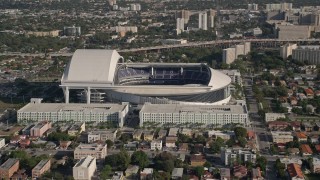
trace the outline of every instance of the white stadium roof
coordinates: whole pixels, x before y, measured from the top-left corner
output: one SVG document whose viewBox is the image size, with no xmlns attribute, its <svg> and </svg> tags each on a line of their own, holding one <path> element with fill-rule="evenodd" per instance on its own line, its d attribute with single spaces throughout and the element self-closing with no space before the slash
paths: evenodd
<svg viewBox="0 0 320 180">
<path fill-rule="evenodd" d="M 118 60 L 122 58 L 116 50 L 91 49 L 80 49 L 76 50 L 72 58 L 65 71 L 61 80 L 62 85 L 66 83 L 66 84 L 71 83 L 98 83 L 96 84 L 105 83 L 112 83 L 114 76 Z"/>
</svg>

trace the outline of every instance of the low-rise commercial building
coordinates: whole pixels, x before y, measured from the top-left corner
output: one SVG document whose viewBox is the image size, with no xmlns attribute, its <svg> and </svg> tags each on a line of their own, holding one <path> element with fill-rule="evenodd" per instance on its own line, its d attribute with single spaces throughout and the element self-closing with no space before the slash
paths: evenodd
<svg viewBox="0 0 320 180">
<path fill-rule="evenodd" d="M 46 131 L 52 127 L 52 123 L 48 121 L 40 121 L 42 122 L 38 122 L 35 126 L 30 129 L 30 136 L 36 137 L 40 137 L 43 136 L 43 135 Z"/>
<path fill-rule="evenodd" d="M 220 138 L 222 138 L 224 140 L 228 140 L 234 136 L 235 136 L 234 132 L 230 131 L 229 132 L 225 132 L 217 130 L 211 130 L 209 131 L 208 132 L 208 137 L 215 139 Z"/>
<path fill-rule="evenodd" d="M 73 168 L 73 178 L 76 180 L 91 180 L 92 176 L 93 176 L 95 171 L 96 171 L 96 158 L 91 156 L 89 156 L 81 158 L 79 162 L 77 162 Z"/>
<path fill-rule="evenodd" d="M 51 166 L 51 162 L 50 159 L 45 159 L 47 160 L 41 160 L 32 170 L 32 178 L 35 179 L 39 178 L 42 174 L 50 170 Z"/>
<path fill-rule="evenodd" d="M 283 113 L 265 113 L 265 120 L 266 122 L 275 121 L 282 118 L 286 118 L 285 114 Z"/>
<path fill-rule="evenodd" d="M 83 133 L 81 132 L 85 131 L 85 122 L 78 122 L 74 124 L 68 129 L 68 134 L 71 136 L 76 136 L 78 134 Z"/>
<path fill-rule="evenodd" d="M 194 105 L 172 104 L 150 104 L 146 103 L 142 108 L 140 112 L 140 126 L 143 126 L 143 122 L 154 122 L 163 124 L 170 123 L 178 124 L 191 123 L 198 123 L 207 125 L 212 124 L 217 126 L 221 126 L 227 124 L 238 124 L 247 125 L 250 123 L 246 106 L 238 105 Z"/>
<path fill-rule="evenodd" d="M 274 143 L 285 143 L 293 141 L 293 137 L 291 132 L 274 131 L 271 131 L 272 139 Z"/>
<path fill-rule="evenodd" d="M 88 143 L 92 143 L 98 141 L 106 142 L 104 141 L 108 140 L 114 141 L 116 139 L 116 135 L 118 131 L 117 129 L 113 130 L 97 130 L 89 132 L 87 138 L 88 136 Z"/>
<path fill-rule="evenodd" d="M 0 179 L 10 179 L 14 173 L 18 171 L 19 167 L 19 160 L 17 159 L 11 158 L 9 159 L 0 166 Z"/>
<path fill-rule="evenodd" d="M 81 144 L 75 149 L 74 154 L 74 159 L 80 159 L 87 156 L 92 156 L 96 158 L 97 159 L 104 159 L 106 157 L 107 153 L 107 145 L 97 144 Z"/>
</svg>

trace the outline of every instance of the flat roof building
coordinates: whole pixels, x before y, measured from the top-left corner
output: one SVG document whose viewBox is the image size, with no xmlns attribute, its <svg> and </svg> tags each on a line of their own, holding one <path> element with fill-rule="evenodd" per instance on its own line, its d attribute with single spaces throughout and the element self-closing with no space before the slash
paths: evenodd
<svg viewBox="0 0 320 180">
<path fill-rule="evenodd" d="M 104 159 L 106 157 L 107 153 L 107 145 L 97 144 L 81 144 L 75 149 L 74 154 L 74 159 L 80 159 L 87 156 L 92 156 L 96 158 L 97 159 Z"/>
<path fill-rule="evenodd" d="M 19 161 L 18 159 L 10 158 L 0 166 L 0 179 L 10 179 L 13 174 L 18 171 L 19 167 Z"/>
<path fill-rule="evenodd" d="M 275 131 L 271 131 L 272 138 L 274 143 L 285 143 L 293 141 L 293 136 L 291 132 Z"/>
<path fill-rule="evenodd" d="M 35 179 L 39 178 L 42 174 L 50 170 L 51 166 L 51 162 L 50 159 L 45 159 L 47 160 L 41 160 L 32 170 L 32 178 Z"/>
<path fill-rule="evenodd" d="M 35 126 L 30 129 L 30 136 L 36 137 L 40 137 L 43 136 L 43 135 L 46 131 L 52 127 L 52 123 L 47 121 L 40 121 L 42 122 L 38 122 Z"/>
<path fill-rule="evenodd" d="M 116 139 L 116 135 L 118 131 L 117 129 L 113 130 L 94 130 L 90 132 L 88 132 L 88 143 L 92 143 L 97 141 L 101 141 L 104 142 L 109 139 L 109 140 L 114 141 Z"/>
<path fill-rule="evenodd" d="M 145 103 L 140 112 L 140 126 L 143 126 L 143 122 L 153 122 L 162 124 L 171 123 L 178 124 L 189 123 L 212 124 L 216 125 L 216 126 L 234 123 L 237 124 L 248 125 L 249 121 L 246 106 L 236 105 L 193 105 L 171 104 L 153 104 Z"/>
<path fill-rule="evenodd" d="M 88 156 L 81 158 L 75 165 L 73 168 L 73 178 L 76 180 L 91 180 L 92 176 L 93 176 L 95 171 L 96 171 L 96 158 L 95 158 L 91 156 Z"/>
<path fill-rule="evenodd" d="M 53 122 L 62 121 L 70 121 L 93 122 L 111 122 L 115 123 L 121 127 L 123 126 L 124 119 L 128 113 L 129 107 L 127 103 L 117 104 L 86 104 L 72 103 L 68 104 L 62 103 L 43 103 L 34 101 L 28 104 L 22 108 L 17 112 L 17 119 L 19 123 L 25 123 L 45 120 Z"/>
</svg>

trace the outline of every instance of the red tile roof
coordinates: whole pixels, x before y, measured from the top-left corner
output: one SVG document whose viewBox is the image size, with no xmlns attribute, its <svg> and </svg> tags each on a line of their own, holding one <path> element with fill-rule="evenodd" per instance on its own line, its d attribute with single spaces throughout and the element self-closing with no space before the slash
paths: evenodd
<svg viewBox="0 0 320 180">
<path fill-rule="evenodd" d="M 299 147 L 301 147 L 301 151 L 304 153 L 313 154 L 313 152 L 309 145 L 307 144 L 303 144 Z"/>
<path fill-rule="evenodd" d="M 297 132 L 296 134 L 297 138 L 307 138 L 307 135 L 303 132 Z"/>
<path fill-rule="evenodd" d="M 304 178 L 301 168 L 298 164 L 294 163 L 290 163 L 292 164 L 288 164 L 287 167 L 288 172 L 291 178 L 295 177 Z"/>
<path fill-rule="evenodd" d="M 305 88 L 305 93 L 308 95 L 314 95 L 314 93 L 312 89 L 308 88 L 306 90 Z"/>
</svg>

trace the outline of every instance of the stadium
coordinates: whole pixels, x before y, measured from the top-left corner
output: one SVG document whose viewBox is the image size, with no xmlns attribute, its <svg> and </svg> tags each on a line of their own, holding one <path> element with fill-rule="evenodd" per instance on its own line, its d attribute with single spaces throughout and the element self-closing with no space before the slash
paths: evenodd
<svg viewBox="0 0 320 180">
<path fill-rule="evenodd" d="M 66 67 L 61 80 L 61 86 L 64 92 L 65 98 L 65 102 L 69 104 L 69 96 L 70 90 L 84 90 L 82 94 L 87 103 L 94 102 L 93 94 L 98 92 L 106 96 L 107 100 L 113 102 L 129 102 L 135 104 L 144 104 L 146 101 L 154 104 L 213 104 L 218 105 L 227 103 L 230 99 L 230 87 L 231 81 L 230 77 L 218 71 L 211 68 L 203 63 L 124 63 L 123 59 L 116 50 L 86 50 L 80 49 L 74 53 L 70 62 Z"/>
</svg>

